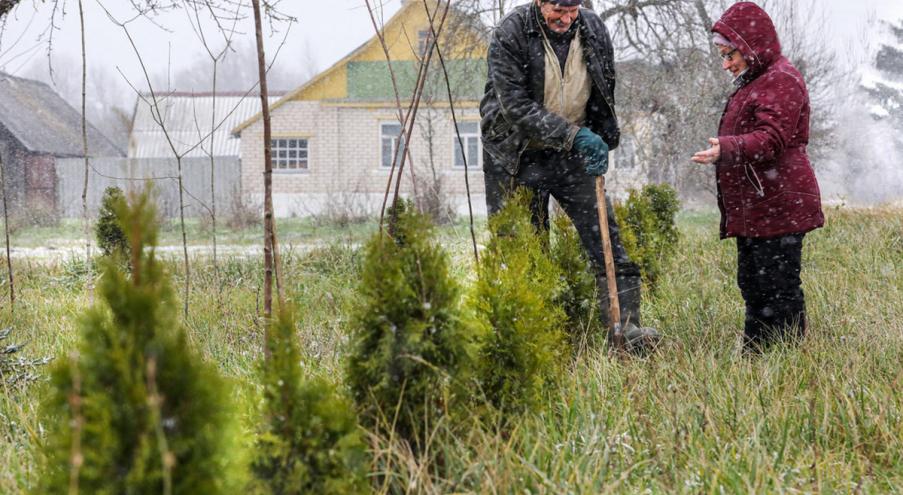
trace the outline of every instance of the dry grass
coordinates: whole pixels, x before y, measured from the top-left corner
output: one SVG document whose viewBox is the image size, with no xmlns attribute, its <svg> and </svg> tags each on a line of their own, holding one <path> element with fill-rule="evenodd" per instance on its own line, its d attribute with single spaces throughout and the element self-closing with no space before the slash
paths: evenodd
<svg viewBox="0 0 903 495">
<path fill-rule="evenodd" d="M 652 359 L 616 362 L 597 352 L 583 355 L 568 372 L 562 387 L 550 394 L 545 410 L 525 417 L 507 432 L 476 423 L 453 429 L 438 424 L 432 450 L 445 460 L 441 466 L 412 456 L 406 448 L 388 440 L 372 437 L 374 486 L 378 491 L 398 493 L 720 493 L 893 492 L 903 485 L 903 233 L 903 211 L 891 208 L 872 210 L 831 210 L 827 227 L 806 237 L 803 273 L 812 333 L 801 349 L 779 349 L 752 360 L 738 353 L 738 332 L 742 325 L 742 302 L 734 281 L 734 244 L 717 240 L 717 219 L 711 214 L 681 216 L 683 243 L 663 275 L 657 295 L 644 301 L 645 323 L 658 327 L 668 338 L 664 346 Z M 256 421 L 260 395 L 255 368 L 260 356 L 261 334 L 257 325 L 261 272 L 257 262 L 234 259 L 222 264 L 223 285 L 217 287 L 211 266 L 197 267 L 191 318 L 186 322 L 192 341 L 235 382 L 235 403 L 242 411 L 248 433 Z M 292 303 L 300 307 L 305 366 L 331 376 L 342 376 L 347 304 L 354 296 L 357 256 L 351 249 L 336 246 L 286 260 L 285 278 Z M 73 345 L 75 322 L 87 303 L 75 263 L 48 268 L 18 264 L 20 295 L 15 315 L 2 311 L 0 326 L 14 326 L 13 341 L 28 341 L 28 356 L 61 355 Z M 26 388 L 0 389 L 0 493 L 22 493 L 34 478 L 31 446 L 40 438 L 41 426 L 37 410 L 40 384 Z M 454 226 L 444 231 L 451 242 L 457 275 L 472 277 L 467 230 Z"/>
</svg>

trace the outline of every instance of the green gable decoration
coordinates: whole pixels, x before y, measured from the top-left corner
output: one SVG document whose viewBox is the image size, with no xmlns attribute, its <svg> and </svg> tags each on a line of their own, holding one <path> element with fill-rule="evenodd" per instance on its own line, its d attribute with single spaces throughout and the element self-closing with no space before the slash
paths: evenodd
<svg viewBox="0 0 903 495">
<path fill-rule="evenodd" d="M 348 62 L 348 101 L 395 101 L 395 95 L 392 85 L 392 78 L 386 61 L 371 62 Z M 485 60 L 479 59 L 446 60 L 446 66 L 455 100 L 479 100 L 483 93 L 487 75 L 487 68 Z M 393 61 L 392 66 L 398 86 L 399 94 L 402 100 L 409 100 L 413 94 L 419 68 L 419 61 Z M 448 97 L 441 66 L 435 56 L 430 65 L 429 75 L 423 97 L 428 101 L 438 102 L 447 101 Z"/>
</svg>

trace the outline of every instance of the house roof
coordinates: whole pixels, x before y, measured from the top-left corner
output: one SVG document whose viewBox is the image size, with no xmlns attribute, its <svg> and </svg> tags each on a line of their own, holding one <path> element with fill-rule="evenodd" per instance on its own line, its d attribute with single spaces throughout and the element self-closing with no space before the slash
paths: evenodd
<svg viewBox="0 0 903 495">
<path fill-rule="evenodd" d="M 288 93 L 271 107 L 272 112 L 292 100 L 307 100 L 322 99 L 312 95 L 325 87 L 332 93 L 342 93 L 341 98 L 333 98 L 346 102 L 395 102 L 394 96 L 374 95 L 380 91 L 373 88 L 387 85 L 391 78 L 378 37 L 374 35 L 347 55 L 297 88 Z M 410 47 L 417 44 L 416 33 L 407 32 L 404 25 L 406 20 L 427 24 L 423 3 L 419 1 L 404 0 L 401 8 L 383 25 L 381 30 L 389 45 L 393 68 L 398 78 L 399 92 L 404 94 L 412 89 L 419 62 L 416 55 Z M 470 16 L 461 15 L 457 8 L 451 3 L 449 17 L 462 21 L 459 25 L 476 36 L 480 44 L 488 46 L 488 39 L 485 33 L 479 30 Z M 457 59 L 448 53 L 443 53 L 451 74 L 458 68 L 471 72 L 475 61 L 484 65 L 482 52 L 478 58 L 473 58 L 472 54 Z M 237 136 L 245 129 L 261 118 L 261 114 L 257 113 L 235 127 L 232 133 Z M 483 82 L 468 74 L 457 78 L 464 84 L 475 85 L 481 91 Z M 444 5 L 444 0 L 431 0 L 435 6 Z M 479 100 L 479 96 L 467 94 L 468 99 Z M 392 89 L 381 88 L 383 93 Z M 453 79 L 452 84 L 458 84 Z"/>
<path fill-rule="evenodd" d="M 84 157 L 81 114 L 67 103 L 45 83 L 16 77 L 0 72 L 0 124 L 29 151 L 64 157 Z M 88 148 L 90 156 L 122 156 L 122 151 L 117 147 L 95 127 L 88 123 L 87 128 Z"/>
<path fill-rule="evenodd" d="M 232 128 L 260 111 L 261 105 L 259 94 L 242 92 L 206 93 L 189 93 L 175 92 L 156 96 L 166 130 L 165 134 L 155 118 L 150 95 L 143 95 L 136 103 L 128 149 L 128 157 L 135 158 L 173 157 L 173 152 L 166 135 L 172 140 L 177 152 L 187 157 L 206 157 L 210 147 L 210 130 L 216 118 L 216 129 L 213 134 L 213 156 L 239 156 L 240 140 L 229 133 Z M 270 104 L 275 103 L 285 92 L 275 92 L 269 99 Z"/>
</svg>

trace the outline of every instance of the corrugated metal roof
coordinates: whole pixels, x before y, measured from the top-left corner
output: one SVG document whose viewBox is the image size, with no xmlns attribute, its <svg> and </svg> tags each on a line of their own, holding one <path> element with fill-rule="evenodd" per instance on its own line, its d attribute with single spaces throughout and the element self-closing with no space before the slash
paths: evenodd
<svg viewBox="0 0 903 495">
<path fill-rule="evenodd" d="M 216 130 L 212 135 L 214 156 L 239 156 L 240 140 L 229 133 L 235 126 L 261 111 L 261 103 L 258 95 L 229 93 L 215 95 L 215 109 L 213 93 L 172 93 L 156 96 L 166 130 L 165 134 L 156 118 L 156 110 L 152 110 L 152 100 L 148 94 L 137 100 L 127 155 L 131 158 L 154 158 L 161 157 L 172 158 L 174 154 L 166 135 L 170 138 L 177 152 L 185 157 L 206 157 L 210 147 L 210 131 L 216 118 Z M 270 95 L 269 100 L 271 105 L 279 99 L 282 93 Z"/>
<path fill-rule="evenodd" d="M 0 122 L 29 151 L 59 156 L 76 157 L 84 156 L 83 147 L 81 114 L 67 103 L 45 83 L 16 77 L 0 72 Z M 90 156 L 122 156 L 122 152 L 97 129 L 88 123 L 88 147 Z"/>
</svg>

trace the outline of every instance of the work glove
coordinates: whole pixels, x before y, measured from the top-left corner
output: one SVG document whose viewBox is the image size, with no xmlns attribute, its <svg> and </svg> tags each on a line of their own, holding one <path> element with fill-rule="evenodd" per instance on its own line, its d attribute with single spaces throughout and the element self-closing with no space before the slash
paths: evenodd
<svg viewBox="0 0 903 495">
<path fill-rule="evenodd" d="M 585 127 L 579 130 L 575 136 L 572 148 L 584 161 L 586 173 L 592 176 L 600 176 L 606 173 L 608 169 L 608 157 L 609 147 L 601 137 Z"/>
</svg>

